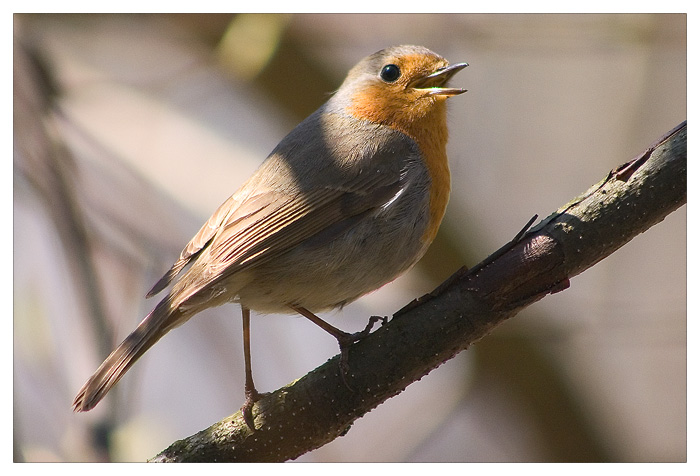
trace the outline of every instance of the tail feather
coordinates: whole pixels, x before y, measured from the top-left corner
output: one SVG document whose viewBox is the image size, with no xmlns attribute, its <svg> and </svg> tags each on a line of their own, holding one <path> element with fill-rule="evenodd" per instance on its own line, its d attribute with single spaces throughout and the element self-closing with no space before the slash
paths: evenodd
<svg viewBox="0 0 700 476">
<path fill-rule="evenodd" d="M 79 391 L 73 402 L 73 410 L 77 412 L 89 411 L 96 406 L 138 359 L 142 355 L 163 336 L 171 329 L 181 323 L 182 315 L 180 311 L 172 307 L 170 297 L 166 297 L 156 307 L 138 326 L 105 360 Z"/>
</svg>

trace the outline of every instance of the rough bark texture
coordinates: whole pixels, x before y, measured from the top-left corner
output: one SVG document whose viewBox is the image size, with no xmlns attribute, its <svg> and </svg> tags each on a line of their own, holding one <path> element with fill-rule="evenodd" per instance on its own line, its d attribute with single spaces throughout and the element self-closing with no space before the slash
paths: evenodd
<svg viewBox="0 0 700 476">
<path fill-rule="evenodd" d="M 433 292 L 409 304 L 368 337 L 350 348 L 347 387 L 340 374 L 337 356 L 298 380 L 264 397 L 254 408 L 256 431 L 248 429 L 239 412 L 190 437 L 176 442 L 151 460 L 161 462 L 210 461 L 286 461 L 321 446 L 348 431 L 354 421 L 487 334 L 496 326 L 547 294 L 563 290 L 569 285 L 569 279 L 595 264 L 656 223 L 686 202 L 686 125 L 685 121 L 636 158 L 608 174 L 606 178 L 470 270 L 461 269 Z"/>
</svg>

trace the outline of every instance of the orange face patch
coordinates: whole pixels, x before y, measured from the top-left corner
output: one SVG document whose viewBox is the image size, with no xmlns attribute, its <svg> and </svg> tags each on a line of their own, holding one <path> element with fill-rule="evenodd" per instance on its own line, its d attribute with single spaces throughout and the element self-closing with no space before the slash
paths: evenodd
<svg viewBox="0 0 700 476">
<path fill-rule="evenodd" d="M 434 109 L 442 109 L 444 98 L 438 97 L 429 97 L 425 90 L 415 89 L 410 86 L 413 82 L 434 72 L 449 63 L 441 59 L 422 55 L 407 55 L 387 60 L 384 64 L 394 64 L 400 68 L 401 76 L 394 82 L 385 82 L 380 79 L 378 73 L 375 81 L 364 83 L 362 88 L 355 91 L 352 96 L 348 111 L 352 116 L 369 121 L 386 125 L 415 138 L 416 129 L 421 127 L 431 113 L 439 112 Z"/>
</svg>

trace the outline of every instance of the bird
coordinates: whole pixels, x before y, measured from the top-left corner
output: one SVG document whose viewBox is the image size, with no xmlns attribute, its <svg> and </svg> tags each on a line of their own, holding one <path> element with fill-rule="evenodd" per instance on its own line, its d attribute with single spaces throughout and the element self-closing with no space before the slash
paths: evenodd
<svg viewBox="0 0 700 476">
<path fill-rule="evenodd" d="M 337 91 L 325 103 L 284 137 L 251 177 L 219 207 L 185 247 L 177 260 L 147 294 L 150 298 L 170 288 L 165 296 L 97 369 L 76 395 L 72 408 L 77 412 L 92 410 L 131 367 L 158 340 L 202 310 L 231 302 L 239 302 L 242 312 L 245 371 L 245 401 L 241 409 L 246 424 L 254 431 L 253 406 L 261 397 L 254 384 L 250 354 L 250 310 L 260 314 L 301 314 L 336 338 L 341 350 L 341 365 L 347 365 L 347 349 L 371 331 L 372 320 L 362 333 L 349 334 L 318 317 L 317 313 L 339 308 L 390 282 L 414 266 L 431 244 L 443 219 L 450 194 L 450 171 L 445 147 L 448 140 L 446 99 L 464 93 L 465 89 L 449 87 L 447 82 L 468 63 L 449 64 L 445 58 L 422 46 L 403 45 L 386 48 L 364 58 L 351 69 Z"/>
</svg>

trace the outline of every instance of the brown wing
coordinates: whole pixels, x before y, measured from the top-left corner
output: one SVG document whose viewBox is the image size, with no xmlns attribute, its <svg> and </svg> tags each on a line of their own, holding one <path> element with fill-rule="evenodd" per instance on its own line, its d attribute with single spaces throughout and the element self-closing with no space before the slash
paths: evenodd
<svg viewBox="0 0 700 476">
<path fill-rule="evenodd" d="M 354 222 L 351 218 L 373 211 L 389 202 L 401 189 L 402 180 L 399 173 L 392 177 L 381 174 L 362 174 L 342 187 L 324 187 L 290 197 L 279 192 L 268 192 L 250 197 L 238 210 L 251 210 L 242 217 L 237 213 L 229 216 L 228 220 L 220 225 L 219 231 L 210 240 L 194 268 L 182 277 L 177 286 L 178 301 L 182 302 L 203 289 L 241 270 L 272 260 L 308 239 L 334 225 L 334 233 L 340 233 Z"/>
</svg>

